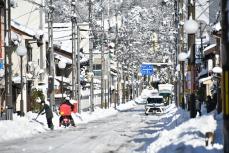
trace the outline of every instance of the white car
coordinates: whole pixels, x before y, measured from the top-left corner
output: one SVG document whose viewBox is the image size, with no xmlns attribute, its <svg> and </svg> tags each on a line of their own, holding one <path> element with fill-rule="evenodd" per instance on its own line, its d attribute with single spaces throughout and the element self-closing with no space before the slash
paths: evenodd
<svg viewBox="0 0 229 153">
<path fill-rule="evenodd" d="M 147 101 L 145 105 L 145 113 L 146 115 L 151 114 L 160 114 L 164 113 L 165 105 L 164 101 L 163 96 L 159 96 L 159 95 L 157 96 L 152 96 L 148 98 L 147 97 Z"/>
</svg>

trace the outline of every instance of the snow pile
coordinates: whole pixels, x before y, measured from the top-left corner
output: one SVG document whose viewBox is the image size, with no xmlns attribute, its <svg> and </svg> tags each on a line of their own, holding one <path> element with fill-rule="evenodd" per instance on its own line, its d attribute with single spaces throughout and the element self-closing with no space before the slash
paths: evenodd
<svg viewBox="0 0 229 153">
<path fill-rule="evenodd" d="M 156 134 L 157 139 L 148 147 L 147 152 L 148 153 L 177 153 L 175 152 L 189 153 L 193 152 L 198 153 L 212 152 L 216 153 L 221 152 L 222 148 L 222 143 L 214 142 L 216 143 L 212 146 L 208 146 L 206 149 L 205 142 L 205 133 L 208 132 L 215 132 L 217 136 L 218 136 L 222 135 L 219 133 L 223 130 L 219 130 L 218 124 L 214 118 L 214 113 L 206 115 L 192 119 L 187 120 L 187 114 L 181 110 L 178 109 L 175 116 L 172 112 L 176 109 L 167 110 L 170 112 L 167 117 L 167 118 L 172 116 L 170 115 L 174 115 L 170 124 L 174 123 L 174 121 L 176 121 L 175 128 L 171 128 L 172 126 L 168 126 L 169 128 L 164 128 L 164 130 L 159 133 Z M 220 120 L 220 117 L 217 118 Z"/>
<path fill-rule="evenodd" d="M 24 117 L 21 117 L 14 114 L 13 119 L 13 121 L 9 120 L 4 120 L 0 121 L 0 142 L 20 138 L 24 138 L 44 132 L 50 131 L 48 127 L 47 128 L 47 123 L 45 115 L 41 115 L 37 117 L 37 113 L 28 112 Z M 94 112 L 82 112 L 81 114 L 75 113 L 77 114 L 72 114 L 72 116 L 76 124 L 76 125 L 90 122 L 91 121 L 107 117 L 118 113 L 118 111 L 111 107 L 112 108 L 107 109 L 103 109 L 96 107 Z M 53 113 L 54 117 L 53 118 L 54 130 L 59 130 L 63 129 L 63 127 L 59 127 L 59 117 L 55 112 Z M 126 110 L 134 107 L 134 101 L 127 102 L 129 103 L 119 105 L 117 108 L 120 110 Z"/>
<path fill-rule="evenodd" d="M 131 100 L 133 101 L 129 101 L 128 103 L 122 104 L 118 106 L 117 105 L 117 110 L 122 111 L 124 111 L 135 107 L 138 105 L 134 102 L 136 101 Z"/>
<path fill-rule="evenodd" d="M 40 123 L 36 122 L 34 122 L 26 117 L 21 117 L 14 115 L 14 120 L 12 121 L 7 120 L 0 121 L 0 142 L 13 139 L 21 138 L 25 138 L 30 136 L 36 134 L 43 132 L 45 132 L 47 128 L 44 128 Z"/>
</svg>

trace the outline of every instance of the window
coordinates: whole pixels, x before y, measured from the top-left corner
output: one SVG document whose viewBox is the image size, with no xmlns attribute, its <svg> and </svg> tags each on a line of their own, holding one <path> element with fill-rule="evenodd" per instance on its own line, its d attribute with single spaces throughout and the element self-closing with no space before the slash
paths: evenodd
<svg viewBox="0 0 229 153">
<path fill-rule="evenodd" d="M 163 103 L 163 98 L 147 98 L 148 105 L 149 104 L 153 104 L 157 103 L 158 104 Z"/>
<path fill-rule="evenodd" d="M 101 68 L 101 64 L 94 64 L 93 66 L 93 70 L 101 70 L 102 66 Z"/>
<path fill-rule="evenodd" d="M 101 76 L 101 67 L 102 69 L 101 64 L 94 64 L 93 67 L 93 71 L 95 76 Z"/>
</svg>

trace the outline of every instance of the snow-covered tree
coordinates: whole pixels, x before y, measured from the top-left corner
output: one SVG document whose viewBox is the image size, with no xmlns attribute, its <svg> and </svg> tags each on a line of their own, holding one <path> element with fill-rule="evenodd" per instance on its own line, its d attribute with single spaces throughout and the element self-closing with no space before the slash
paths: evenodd
<svg viewBox="0 0 229 153">
<path fill-rule="evenodd" d="M 165 62 L 174 61 L 175 42 L 173 36 L 176 31 L 174 27 L 173 20 L 173 8 L 174 10 L 173 1 L 169 2 L 150 0 L 146 1 L 134 0 L 127 0 L 118 2 L 114 0 L 107 1 L 103 0 L 92 0 L 92 15 L 94 42 L 94 47 L 100 48 L 99 47 L 101 44 L 101 25 L 98 25 L 98 21 L 101 20 L 102 11 L 103 11 L 105 19 L 114 16 L 117 12 L 122 19 L 122 26 L 117 30 L 119 31 L 118 36 L 119 37 L 118 46 L 121 51 L 122 47 L 122 58 L 118 58 L 123 62 L 132 57 L 133 62 L 139 64 L 143 62 Z M 66 22 L 70 21 L 71 11 L 71 2 L 67 0 L 58 0 L 54 2 L 55 9 L 54 22 Z M 88 21 L 88 4 L 89 0 L 82 0 L 76 1 L 77 11 L 77 21 L 79 22 Z M 169 76 L 162 73 L 160 78 L 166 78 L 165 82 L 169 80 Z M 172 69 L 167 67 L 164 72 L 171 75 Z M 140 45 L 133 45 L 130 49 L 129 45 L 136 42 L 140 42 Z M 115 30 L 111 30 L 109 35 L 115 34 Z M 116 40 L 109 40 L 114 42 Z M 112 37 L 113 39 L 116 37 Z"/>
</svg>

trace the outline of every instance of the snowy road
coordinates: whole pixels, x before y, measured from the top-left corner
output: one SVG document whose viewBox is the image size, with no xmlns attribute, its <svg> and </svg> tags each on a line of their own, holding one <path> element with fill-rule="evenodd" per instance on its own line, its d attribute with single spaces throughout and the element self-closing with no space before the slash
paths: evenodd
<svg viewBox="0 0 229 153">
<path fill-rule="evenodd" d="M 0 143 L 0 153 L 23 153 L 21 152 L 30 153 L 120 153 L 141 152 L 145 152 L 147 146 L 155 140 L 158 136 L 161 130 L 169 124 L 168 119 L 166 115 L 160 116 L 155 116 L 151 115 L 147 116 L 144 115 L 144 106 L 137 106 L 136 108 L 127 111 L 121 112 L 114 116 L 84 124 L 79 125 L 75 128 L 71 128 L 60 130 L 56 130 L 49 132 L 42 133 L 38 136 L 30 138 L 23 139 Z"/>
</svg>

